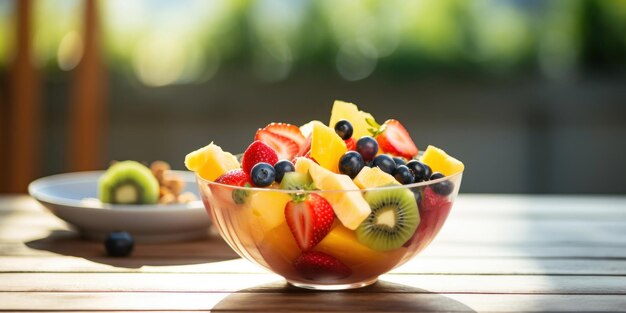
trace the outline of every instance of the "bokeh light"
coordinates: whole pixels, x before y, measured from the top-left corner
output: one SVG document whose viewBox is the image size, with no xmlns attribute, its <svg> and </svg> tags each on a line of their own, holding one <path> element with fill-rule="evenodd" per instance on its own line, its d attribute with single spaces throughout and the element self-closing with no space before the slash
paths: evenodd
<svg viewBox="0 0 626 313">
<path fill-rule="evenodd" d="M 64 36 L 59 45 L 57 52 L 57 60 L 59 68 L 65 71 L 71 70 L 78 65 L 82 56 L 83 50 L 83 41 L 81 35 L 75 31 L 71 31 Z"/>
<path fill-rule="evenodd" d="M 146 86 L 197 83 L 212 78 L 223 65 L 246 63 L 258 79 L 273 82 L 284 80 L 310 64 L 319 64 L 349 81 L 357 81 L 371 76 L 391 65 L 401 63 L 414 70 L 433 68 L 470 68 L 488 73 L 502 71 L 517 71 L 531 65 L 553 80 L 570 77 L 585 59 L 585 40 L 596 40 L 584 33 L 581 19 L 593 4 L 598 15 L 596 25 L 620 38 L 610 49 L 618 51 L 601 54 L 621 59 L 619 51 L 626 51 L 626 4 L 622 1 L 497 1 L 421 0 L 359 1 L 355 0 L 291 1 L 265 0 L 253 1 L 233 0 L 134 1 L 112 0 L 100 2 L 105 55 L 111 69 L 132 75 Z M 35 0 L 34 57 L 38 67 L 53 67 L 63 71 L 71 70 L 80 58 L 81 31 L 79 27 L 83 3 L 78 0 L 42 1 Z M 12 1 L 2 1 L 0 9 L 0 66 L 10 58 L 11 22 Z"/>
</svg>

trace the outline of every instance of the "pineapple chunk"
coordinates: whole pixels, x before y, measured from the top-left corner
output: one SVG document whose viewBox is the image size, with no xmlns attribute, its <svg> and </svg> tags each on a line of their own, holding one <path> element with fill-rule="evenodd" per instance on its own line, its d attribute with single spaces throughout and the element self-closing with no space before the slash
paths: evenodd
<svg viewBox="0 0 626 313">
<path fill-rule="evenodd" d="M 354 232 L 341 225 L 336 225 L 315 248 L 315 250 L 327 253 L 333 255 L 349 266 L 354 266 L 366 263 L 376 262 L 377 260 L 386 258 L 384 252 L 375 251 L 364 245 L 359 242 Z"/>
<path fill-rule="evenodd" d="M 332 129 L 338 121 L 342 119 L 348 120 L 353 125 L 353 133 L 352 138 L 357 140 L 363 136 L 372 136 L 368 129 L 372 127 L 365 121 L 368 119 L 375 121 L 371 114 L 363 111 L 360 111 L 356 105 L 354 104 L 342 101 L 336 100 L 333 105 L 329 125 Z"/>
<path fill-rule="evenodd" d="M 268 190 L 261 191 L 252 191 L 244 209 L 250 210 L 253 215 L 253 219 L 258 221 L 262 230 L 264 231 L 268 231 L 285 222 L 285 216 L 284 211 L 286 204 L 292 199 L 289 195 L 284 193 Z"/>
<path fill-rule="evenodd" d="M 313 122 L 313 126 L 310 156 L 318 162 L 323 167 L 336 173 L 339 173 L 338 164 L 340 159 L 347 150 L 345 142 L 338 136 L 334 130 L 320 122 L 316 121 Z"/>
<path fill-rule="evenodd" d="M 258 246 L 258 252 L 262 255 L 264 263 L 268 264 L 267 268 L 287 276 L 296 276 L 297 274 L 293 265 L 293 261 L 302 253 L 293 236 L 287 224 L 288 223 L 283 223 L 270 230 L 265 232 Z"/>
<path fill-rule="evenodd" d="M 186 155 L 185 160 L 185 164 L 186 168 L 199 174 L 203 178 L 210 181 L 213 181 L 228 171 L 234 169 L 240 168 L 240 165 L 236 157 L 229 153 L 224 151 L 212 142 L 210 144 Z"/>
<path fill-rule="evenodd" d="M 351 268 L 354 272 L 367 273 L 382 273 L 387 271 L 394 267 L 402 257 L 406 250 L 402 249 L 398 249 L 382 252 L 373 250 L 359 242 L 354 232 L 340 225 L 336 225 L 317 246 L 315 246 L 314 250 L 327 253 L 332 255 Z"/>
<path fill-rule="evenodd" d="M 377 167 L 372 168 L 365 166 L 353 180 L 358 187 L 362 189 L 371 188 L 393 184 L 396 185 L 401 185 L 394 177 Z"/>
<path fill-rule="evenodd" d="M 301 158 L 296 161 L 295 167 L 297 172 L 310 174 L 316 187 L 322 190 L 332 190 L 338 192 L 324 192 L 320 193 L 331 205 L 338 218 L 344 226 L 352 230 L 356 229 L 365 218 L 371 213 L 371 209 L 363 197 L 359 189 L 350 178 L 348 175 L 336 174 L 322 167 L 311 160 L 306 158 Z"/>
<path fill-rule="evenodd" d="M 460 161 L 450 156 L 444 151 L 434 146 L 429 145 L 422 156 L 421 155 L 420 161 L 426 164 L 431 168 L 433 172 L 439 172 L 447 176 L 455 174 L 464 170 L 464 164 Z"/>
<path fill-rule="evenodd" d="M 332 206 L 336 215 L 344 226 L 352 230 L 356 229 L 371 213 L 371 209 L 356 186 L 348 175 L 344 175 L 332 173 L 323 177 L 317 181 L 313 178 L 317 187 L 323 190 L 350 190 L 342 192 L 332 192 L 322 193 L 322 195 Z"/>
<path fill-rule="evenodd" d="M 296 172 L 300 173 L 305 174 L 309 173 L 311 166 L 316 163 L 310 159 L 304 157 L 301 157 L 297 158 L 294 165 L 295 169 Z"/>
</svg>

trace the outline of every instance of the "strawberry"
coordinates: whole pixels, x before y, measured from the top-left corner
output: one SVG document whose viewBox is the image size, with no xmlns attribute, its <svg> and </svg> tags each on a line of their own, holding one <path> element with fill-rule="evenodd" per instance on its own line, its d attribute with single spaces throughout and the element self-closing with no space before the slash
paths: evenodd
<svg viewBox="0 0 626 313">
<path fill-rule="evenodd" d="M 356 140 L 352 137 L 345 140 L 344 141 L 346 145 L 348 151 L 356 151 Z"/>
<path fill-rule="evenodd" d="M 452 206 L 452 203 L 444 196 L 438 194 L 428 185 L 424 190 L 421 199 L 418 203 L 420 215 L 420 223 L 416 231 L 413 235 L 403 246 L 408 247 L 415 244 L 418 247 L 414 251 L 419 251 L 429 244 L 441 228 L 449 213 Z"/>
<path fill-rule="evenodd" d="M 405 127 L 398 121 L 393 119 L 389 119 L 382 126 L 374 125 L 373 134 L 377 141 L 381 150 L 386 153 L 403 157 L 410 160 L 418 154 L 418 149 L 414 143 Z M 376 123 L 374 122 L 367 121 L 370 123 Z"/>
<path fill-rule="evenodd" d="M 255 137 L 255 141 L 260 141 L 266 144 L 274 149 L 280 159 L 284 159 L 291 160 L 298 152 L 300 148 L 293 140 L 287 137 L 277 134 L 265 129 L 259 129 L 256 133 Z"/>
<path fill-rule="evenodd" d="M 452 204 L 446 197 L 438 194 L 429 186 L 424 189 L 423 197 L 420 204 L 420 208 L 424 211 L 433 211 L 448 210 L 451 208 Z"/>
<path fill-rule="evenodd" d="M 294 125 L 283 123 L 272 123 L 268 125 L 263 129 L 270 132 L 290 139 L 297 144 L 299 149 L 305 145 L 306 139 L 302 134 L 299 127 Z"/>
<path fill-rule="evenodd" d="M 218 178 L 215 182 L 218 183 L 228 185 L 246 187 L 250 187 L 252 183 L 251 184 L 250 177 L 241 169 L 235 169 L 227 172 Z M 248 196 L 250 192 L 244 189 L 235 189 L 235 188 L 213 185 L 211 189 L 214 195 L 220 199 L 221 199 L 221 203 L 227 203 L 225 199 L 229 199 L 225 196 L 219 194 L 226 194 L 230 193 L 231 197 L 235 204 L 243 204 Z"/>
<path fill-rule="evenodd" d="M 325 253 L 316 251 L 303 252 L 294 262 L 294 266 L 298 272 L 308 279 L 313 280 L 333 280 L 345 278 L 351 275 L 352 272 L 350 268 L 334 257 Z"/>
<path fill-rule="evenodd" d="M 234 169 L 227 172 L 218 178 L 214 182 L 222 184 L 236 186 L 243 186 L 247 183 L 250 183 L 250 179 L 248 175 L 241 169 Z"/>
<path fill-rule="evenodd" d="M 296 157 L 305 155 L 306 153 L 310 152 L 311 148 L 312 137 L 310 134 L 306 139 L 304 144 L 301 147 L 299 151 L 296 156 Z"/>
<path fill-rule="evenodd" d="M 307 158 L 315 162 L 315 163 L 319 165 L 319 163 L 316 159 L 315 161 L 315 158 L 311 157 L 310 152 L 309 150 L 303 157 Z"/>
<path fill-rule="evenodd" d="M 260 162 L 265 162 L 269 164 L 274 165 L 278 161 L 278 157 L 276 151 L 265 143 L 261 141 L 255 141 L 245 150 L 242 161 L 242 168 L 245 173 L 249 176 L 251 172 L 253 166 Z"/>
<path fill-rule="evenodd" d="M 285 208 L 285 215 L 287 223 L 299 247 L 304 251 L 308 251 L 319 243 L 329 232 L 334 221 L 335 215 L 332 206 L 322 197 L 316 194 L 308 194 L 306 195 L 296 195 L 294 200 L 288 202 Z"/>
</svg>

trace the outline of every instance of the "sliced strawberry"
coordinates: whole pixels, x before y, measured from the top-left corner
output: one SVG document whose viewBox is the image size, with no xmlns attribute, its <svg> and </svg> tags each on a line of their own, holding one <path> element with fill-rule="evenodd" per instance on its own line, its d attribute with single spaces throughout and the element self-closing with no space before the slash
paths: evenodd
<svg viewBox="0 0 626 313">
<path fill-rule="evenodd" d="M 242 161 L 242 168 L 245 173 L 249 176 L 251 172 L 253 166 L 260 162 L 265 162 L 274 165 L 278 160 L 278 155 L 274 149 L 263 142 L 256 140 L 245 150 Z"/>
<path fill-rule="evenodd" d="M 326 253 L 315 251 L 303 252 L 294 262 L 294 266 L 299 273 L 303 275 L 304 278 L 312 280 L 335 280 L 345 278 L 351 275 L 352 272 L 350 268 L 334 257 Z"/>
<path fill-rule="evenodd" d="M 308 151 L 303 157 L 307 158 L 313 161 L 317 164 L 319 165 L 319 163 L 316 159 L 315 161 L 315 158 L 311 157 L 310 153 L 312 152 Z"/>
<path fill-rule="evenodd" d="M 263 129 L 259 129 L 256 133 L 255 140 L 260 141 L 266 144 L 274 149 L 278 155 L 279 159 L 285 159 L 290 160 L 298 153 L 299 149 L 298 145 L 292 140 L 279 134 L 273 133 L 267 130 Z"/>
<path fill-rule="evenodd" d="M 299 127 L 297 126 L 285 123 L 272 123 L 268 125 L 263 129 L 276 134 L 288 138 L 295 142 L 298 146 L 299 149 L 305 145 L 306 139 L 301 132 Z"/>
<path fill-rule="evenodd" d="M 356 140 L 352 137 L 345 140 L 344 141 L 346 145 L 348 151 L 356 151 Z"/>
<path fill-rule="evenodd" d="M 311 150 L 311 147 L 312 137 L 310 134 L 306 139 L 304 144 L 301 147 L 296 157 L 305 155 L 305 154 Z"/>
<path fill-rule="evenodd" d="M 410 160 L 418 154 L 418 149 L 411 138 L 408 132 L 402 124 L 396 120 L 391 119 L 386 121 L 380 129 L 376 137 L 379 147 L 383 152 L 403 157 Z"/>
<path fill-rule="evenodd" d="M 247 183 L 250 183 L 250 177 L 241 169 L 234 169 L 227 172 L 215 180 L 216 184 L 217 183 L 235 186 L 243 186 Z"/>
<path fill-rule="evenodd" d="M 299 199 L 288 202 L 285 208 L 285 217 L 292 234 L 301 250 L 308 251 L 319 243 L 329 232 L 334 221 L 335 215 L 332 206 L 322 197 L 316 194 L 308 194 L 301 200 Z"/>
</svg>

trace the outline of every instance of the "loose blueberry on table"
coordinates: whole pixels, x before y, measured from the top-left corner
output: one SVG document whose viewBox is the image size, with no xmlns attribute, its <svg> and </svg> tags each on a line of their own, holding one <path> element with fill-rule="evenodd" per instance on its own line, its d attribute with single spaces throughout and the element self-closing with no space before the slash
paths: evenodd
<svg viewBox="0 0 626 313">
<path fill-rule="evenodd" d="M 134 240 L 132 236 L 127 232 L 119 231 L 115 231 L 108 234 L 105 240 L 105 247 L 108 255 L 116 257 L 122 257 L 130 255 L 132 253 L 134 246 Z"/>
</svg>

